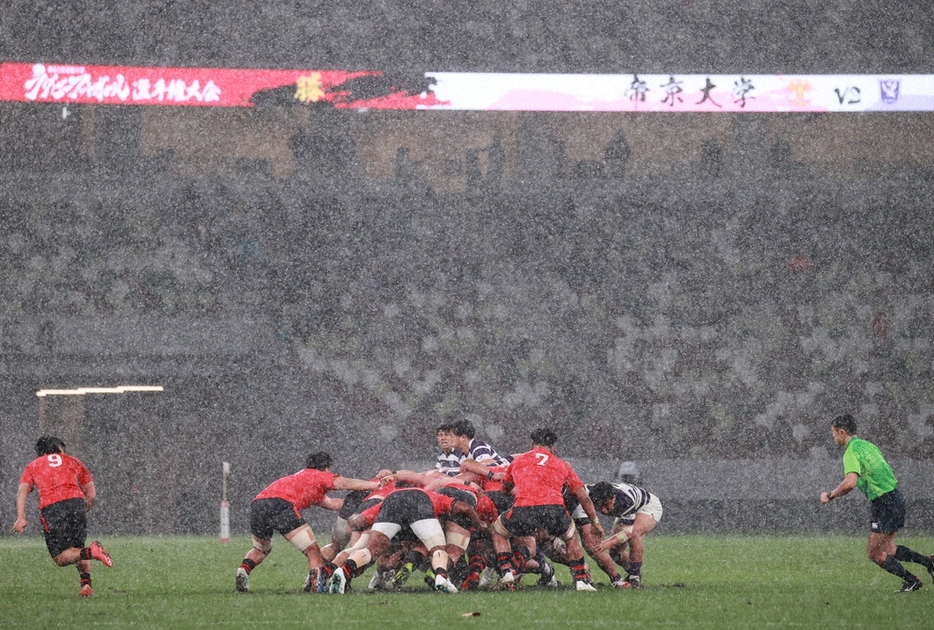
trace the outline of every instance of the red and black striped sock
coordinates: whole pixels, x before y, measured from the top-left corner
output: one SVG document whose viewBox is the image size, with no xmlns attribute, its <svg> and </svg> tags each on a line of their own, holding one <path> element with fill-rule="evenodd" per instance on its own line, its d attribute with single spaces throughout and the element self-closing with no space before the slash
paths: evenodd
<svg viewBox="0 0 934 630">
<path fill-rule="evenodd" d="M 587 571 L 583 556 L 576 560 L 572 560 L 569 564 L 570 570 L 575 581 L 576 582 L 583 581 L 587 581 Z"/>
<path fill-rule="evenodd" d="M 513 562 L 513 554 L 510 552 L 502 552 L 497 554 L 497 564 L 501 575 L 504 575 L 508 572 L 517 572 Z"/>
<path fill-rule="evenodd" d="M 470 557 L 468 565 L 468 573 L 480 573 L 486 566 L 486 558 L 479 554 L 475 554 Z"/>
</svg>

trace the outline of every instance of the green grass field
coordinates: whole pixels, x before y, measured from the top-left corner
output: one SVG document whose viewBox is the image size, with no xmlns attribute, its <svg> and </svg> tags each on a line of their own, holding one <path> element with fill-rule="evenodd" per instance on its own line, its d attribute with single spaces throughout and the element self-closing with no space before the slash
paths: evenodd
<svg viewBox="0 0 934 630">
<path fill-rule="evenodd" d="M 0 626 L 21 627 L 87 626 L 177 628 L 201 626 L 255 627 L 486 628 L 575 627 L 589 628 L 650 627 L 737 628 L 760 627 L 881 628 L 934 627 L 934 586 L 921 566 L 908 565 L 920 574 L 926 587 L 916 594 L 894 593 L 900 582 L 865 560 L 863 536 L 734 536 L 658 535 L 647 538 L 644 588 L 633 591 L 612 590 L 601 572 L 595 573 L 600 591 L 580 594 L 567 586 L 545 590 L 527 584 L 517 592 L 477 592 L 446 595 L 428 591 L 417 573 L 402 593 L 367 593 L 370 572 L 354 581 L 355 592 L 342 596 L 303 594 L 300 589 L 305 573 L 305 558 L 281 538 L 274 540 L 274 553 L 252 574 L 250 594 L 234 593 L 233 574 L 250 542 L 246 536 L 238 537 L 226 545 L 208 537 L 121 537 L 102 540 L 116 562 L 112 569 L 93 563 L 95 598 L 79 599 L 75 568 L 54 567 L 40 538 L 0 538 Z M 905 543 L 924 553 L 934 552 L 934 536 L 904 536 Z M 566 567 L 559 567 L 558 576 L 564 585 L 572 582 Z"/>
</svg>

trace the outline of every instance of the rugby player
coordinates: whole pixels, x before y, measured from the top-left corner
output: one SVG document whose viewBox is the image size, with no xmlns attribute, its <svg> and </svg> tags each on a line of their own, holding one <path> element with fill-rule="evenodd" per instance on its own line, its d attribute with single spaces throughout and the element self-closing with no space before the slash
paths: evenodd
<svg viewBox="0 0 934 630">
<path fill-rule="evenodd" d="M 312 506 L 319 506 L 325 509 L 339 511 L 343 505 L 343 499 L 326 496 L 328 492 L 334 490 L 375 490 L 381 485 L 381 481 L 368 481 L 343 477 L 331 472 L 332 458 L 327 452 L 318 452 L 308 455 L 304 469 L 296 473 L 276 480 L 257 495 L 251 503 L 250 512 L 250 523 L 253 545 L 236 571 L 235 587 L 238 592 L 249 592 L 249 577 L 253 569 L 261 563 L 272 550 L 272 534 L 277 531 L 307 557 L 310 575 L 325 563 L 313 531 L 302 516 L 301 511 Z"/>
<path fill-rule="evenodd" d="M 92 508 L 96 499 L 96 491 L 92 475 L 84 464 L 76 458 L 66 454 L 64 441 L 54 436 L 41 436 L 34 447 L 38 457 L 28 464 L 21 476 L 16 497 L 17 518 L 13 526 L 14 532 L 23 533 L 27 525 L 26 510 L 28 493 L 38 489 L 40 514 L 48 552 L 57 566 L 75 565 L 79 574 L 80 594 L 83 598 L 95 595 L 91 585 L 90 559 L 98 560 L 108 567 L 113 567 L 113 561 L 97 540 L 86 547 L 87 523 L 86 513 Z"/>
</svg>

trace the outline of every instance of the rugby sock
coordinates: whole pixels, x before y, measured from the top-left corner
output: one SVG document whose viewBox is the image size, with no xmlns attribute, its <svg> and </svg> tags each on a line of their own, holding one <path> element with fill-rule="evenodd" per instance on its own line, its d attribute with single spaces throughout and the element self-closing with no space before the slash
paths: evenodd
<svg viewBox="0 0 934 630">
<path fill-rule="evenodd" d="M 901 563 L 892 555 L 888 555 L 886 558 L 879 566 L 888 572 L 907 581 L 913 581 L 916 579 L 914 575 L 905 569 Z"/>
<path fill-rule="evenodd" d="M 497 554 L 497 563 L 499 570 L 501 576 L 511 571 L 516 572 L 513 561 L 513 556 L 511 552 L 501 552 Z"/>
<path fill-rule="evenodd" d="M 641 576 L 641 572 L 642 562 L 630 562 L 627 567 L 627 571 L 630 576 Z"/>
<path fill-rule="evenodd" d="M 545 556 L 540 546 L 536 548 L 536 553 L 534 554 L 534 558 L 539 565 L 539 566 L 543 566 L 547 561 Z"/>
<path fill-rule="evenodd" d="M 894 557 L 895 559 L 902 562 L 909 562 L 919 564 L 924 566 L 927 568 L 932 568 L 932 563 L 931 558 L 916 552 L 902 545 L 897 545 Z"/>
<path fill-rule="evenodd" d="M 583 555 L 578 559 L 570 561 L 569 567 L 575 582 L 583 581 L 587 581 L 587 571 Z"/>
<path fill-rule="evenodd" d="M 479 554 L 475 554 L 470 557 L 468 565 L 468 571 L 471 573 L 475 573 L 480 574 L 486 566 L 486 561 L 485 557 Z"/>
<path fill-rule="evenodd" d="M 92 556 L 90 547 L 85 547 L 80 550 L 79 554 L 80 560 L 88 560 L 92 559 Z"/>
<path fill-rule="evenodd" d="M 343 567 L 347 576 L 351 578 L 355 577 L 358 568 L 356 563 L 353 559 L 349 559 L 344 563 Z"/>
<path fill-rule="evenodd" d="M 79 573 L 80 585 L 82 587 L 86 585 L 91 586 L 91 577 L 90 573 L 82 572 L 84 573 Z"/>
<path fill-rule="evenodd" d="M 256 565 L 255 562 L 248 558 L 245 558 L 241 563 L 240 567 L 244 569 L 248 575 L 249 575 Z"/>
<path fill-rule="evenodd" d="M 531 557 L 531 552 L 527 547 L 520 545 L 514 550 L 512 562 L 516 568 L 516 572 L 519 573 L 524 572 L 525 565 Z"/>
<path fill-rule="evenodd" d="M 485 567 L 486 565 L 486 560 L 481 554 L 473 554 L 470 558 L 468 565 L 468 573 L 462 582 L 461 590 L 469 590 L 479 584 L 480 575 Z"/>
</svg>

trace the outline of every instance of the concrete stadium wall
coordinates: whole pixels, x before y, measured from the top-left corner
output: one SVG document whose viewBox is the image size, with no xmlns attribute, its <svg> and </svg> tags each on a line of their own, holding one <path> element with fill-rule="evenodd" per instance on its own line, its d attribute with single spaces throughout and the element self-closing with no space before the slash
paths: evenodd
<svg viewBox="0 0 934 630">
<path fill-rule="evenodd" d="M 862 494 L 857 491 L 826 506 L 819 504 L 819 492 L 833 490 L 843 477 L 841 459 L 827 457 L 818 459 L 739 460 L 735 461 L 672 459 L 636 461 L 641 474 L 640 484 L 661 499 L 665 512 L 658 531 L 684 532 L 695 531 L 820 531 L 852 529 L 862 531 L 868 528 L 868 504 Z M 891 459 L 892 464 L 909 507 L 907 528 L 914 530 L 934 530 L 934 461 Z M 610 460 L 570 460 L 585 482 L 600 480 L 614 481 L 621 462 Z"/>
</svg>

